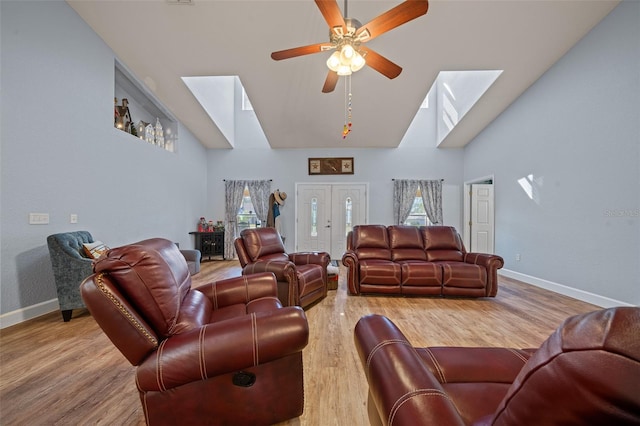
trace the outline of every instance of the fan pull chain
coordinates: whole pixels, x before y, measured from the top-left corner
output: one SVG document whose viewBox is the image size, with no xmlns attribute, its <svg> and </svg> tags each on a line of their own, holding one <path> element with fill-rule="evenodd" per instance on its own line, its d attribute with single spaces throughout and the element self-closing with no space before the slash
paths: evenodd
<svg viewBox="0 0 640 426">
<path fill-rule="evenodd" d="M 347 135 L 351 132 L 352 124 L 352 102 L 351 79 L 351 75 L 346 77 L 345 92 L 345 123 L 343 129 L 343 139 L 345 139 Z"/>
</svg>

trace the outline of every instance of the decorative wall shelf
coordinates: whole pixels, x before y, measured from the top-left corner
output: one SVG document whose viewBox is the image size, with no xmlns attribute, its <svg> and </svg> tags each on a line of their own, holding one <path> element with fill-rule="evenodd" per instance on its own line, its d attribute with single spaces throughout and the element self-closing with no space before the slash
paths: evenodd
<svg viewBox="0 0 640 426">
<path fill-rule="evenodd" d="M 115 59 L 114 74 L 115 78 L 114 93 L 115 104 L 114 109 L 114 127 L 129 133 L 133 136 L 171 152 L 177 152 L 178 128 L 178 121 L 146 87 L 119 61 Z M 154 132 L 150 135 L 144 130 L 147 125 L 151 125 Z M 128 121 L 133 122 L 134 130 L 128 125 Z M 129 117 L 124 117 L 127 112 Z"/>
</svg>

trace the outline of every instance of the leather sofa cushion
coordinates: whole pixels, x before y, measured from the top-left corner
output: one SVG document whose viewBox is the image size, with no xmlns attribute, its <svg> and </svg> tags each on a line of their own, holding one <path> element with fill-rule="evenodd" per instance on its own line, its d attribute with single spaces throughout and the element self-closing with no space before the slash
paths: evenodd
<svg viewBox="0 0 640 426">
<path fill-rule="evenodd" d="M 281 237 L 275 228 L 261 228 L 260 233 L 254 229 L 246 229 L 241 232 L 241 235 L 247 254 L 253 263 L 260 258 L 273 254 L 282 253 L 282 254 L 286 253 Z"/>
<path fill-rule="evenodd" d="M 494 409 L 504 397 L 512 383 L 534 350 L 525 350 L 502 348 L 479 347 L 471 348 L 447 347 L 415 348 L 425 364 L 442 385 L 446 393 L 450 397 L 466 424 L 472 424 L 474 420 L 493 414 Z"/>
<path fill-rule="evenodd" d="M 487 279 L 486 269 L 478 265 L 454 262 L 456 263 L 439 263 L 443 269 L 443 286 L 447 287 L 470 288 L 476 288 L 483 289 L 486 287 Z"/>
<path fill-rule="evenodd" d="M 460 262 L 464 261 L 464 248 L 459 235 L 454 227 L 440 226 L 429 226 L 420 228 L 424 239 L 427 259 L 429 261 L 453 261 Z"/>
<path fill-rule="evenodd" d="M 181 303 L 191 288 L 191 282 L 190 273 L 185 258 L 173 242 L 158 238 L 144 241 L 110 250 L 94 263 L 94 273 L 106 272 L 125 297 L 148 322 L 150 327 L 160 336 L 167 337 L 171 334 L 178 321 L 178 315 Z"/>
<path fill-rule="evenodd" d="M 298 281 L 300 294 L 306 295 L 312 292 L 323 288 L 324 284 L 323 275 L 323 266 L 315 264 L 296 265 L 296 274 Z"/>
<path fill-rule="evenodd" d="M 363 226 L 354 226 L 352 233 L 353 249 L 360 260 L 372 259 L 391 260 L 391 251 L 389 247 L 389 240 L 386 226 L 380 225 L 367 225 Z"/>
<path fill-rule="evenodd" d="M 403 286 L 432 286 L 441 287 L 443 277 L 441 265 L 434 263 L 423 261 L 404 261 L 399 262 L 401 269 L 401 282 Z"/>
<path fill-rule="evenodd" d="M 401 282 L 401 271 L 400 264 L 385 260 L 375 259 L 370 260 L 360 260 L 360 282 L 363 284 L 399 285 Z"/>
<path fill-rule="evenodd" d="M 387 227 L 383 225 L 368 225 L 364 226 L 355 226 L 353 229 L 353 249 L 356 250 L 363 247 L 372 248 L 389 249 L 389 242 L 387 230 Z"/>
<path fill-rule="evenodd" d="M 389 226 L 388 231 L 390 243 L 390 247 L 392 251 L 391 257 L 393 261 L 414 260 L 421 260 L 426 261 L 426 254 L 424 248 L 423 238 L 419 228 L 412 226 Z"/>
</svg>

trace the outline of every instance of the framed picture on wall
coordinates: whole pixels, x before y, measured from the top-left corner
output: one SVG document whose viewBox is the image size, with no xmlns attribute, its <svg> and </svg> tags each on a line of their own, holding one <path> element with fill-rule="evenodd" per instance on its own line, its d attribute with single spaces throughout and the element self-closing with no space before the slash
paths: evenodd
<svg viewBox="0 0 640 426">
<path fill-rule="evenodd" d="M 324 175 L 347 174 L 354 174 L 354 157 L 332 157 L 328 158 L 308 158 L 308 171 L 309 175 Z"/>
</svg>

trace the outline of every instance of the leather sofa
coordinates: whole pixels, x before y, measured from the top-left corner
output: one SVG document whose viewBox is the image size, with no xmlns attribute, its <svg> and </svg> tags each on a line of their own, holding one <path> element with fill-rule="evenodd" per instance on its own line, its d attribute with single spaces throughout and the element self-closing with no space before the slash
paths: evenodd
<svg viewBox="0 0 640 426">
<path fill-rule="evenodd" d="M 477 426 L 548 425 L 640 425 L 640 307 L 622 307 L 597 311 L 569 318 L 537 349 L 438 347 L 414 348 L 398 328 L 386 317 L 373 315 L 361 318 L 354 330 L 355 343 L 369 386 L 369 417 L 372 425 L 414 426 L 419 425 L 473 425 Z"/>
<path fill-rule="evenodd" d="M 347 278 L 348 292 L 353 295 L 372 293 L 409 295 L 484 297 L 495 297 L 498 288 L 497 271 L 505 263 L 500 256 L 489 254 L 467 252 L 458 233 L 454 227 L 444 226 L 426 226 L 420 227 L 406 226 L 356 225 L 347 236 L 347 250 L 342 258 L 342 264 L 348 268 Z"/>
<path fill-rule="evenodd" d="M 327 297 L 328 283 L 327 267 L 330 261 L 330 255 L 325 252 L 306 252 L 286 253 L 282 239 L 276 228 L 254 228 L 244 229 L 239 237 L 235 239 L 234 244 L 242 270 L 243 276 L 263 272 L 270 272 L 274 273 L 278 282 L 278 296 L 284 306 L 291 306 L 295 305 L 306 308 Z"/>
<path fill-rule="evenodd" d="M 307 344 L 309 329 L 304 311 L 298 307 L 283 307 L 277 297 L 275 277 L 270 272 L 226 279 L 191 289 L 191 277 L 185 259 L 173 242 L 163 239 L 152 239 L 109 250 L 94 263 L 94 273 L 81 284 L 81 294 L 84 302 L 98 324 L 113 343 L 136 369 L 135 378 L 147 425 L 204 424 L 274 424 L 302 414 L 304 401 L 302 351 Z"/>
</svg>

